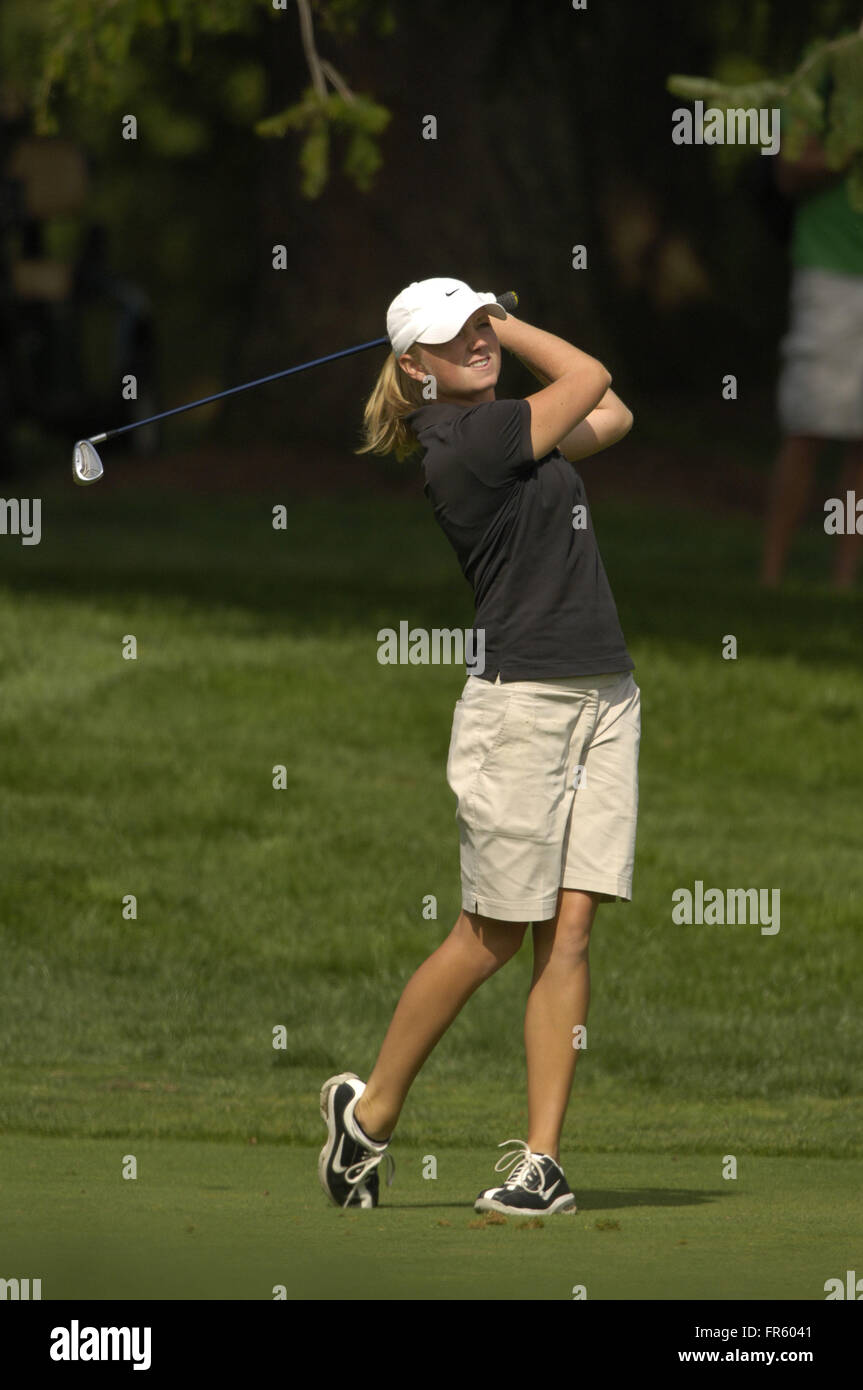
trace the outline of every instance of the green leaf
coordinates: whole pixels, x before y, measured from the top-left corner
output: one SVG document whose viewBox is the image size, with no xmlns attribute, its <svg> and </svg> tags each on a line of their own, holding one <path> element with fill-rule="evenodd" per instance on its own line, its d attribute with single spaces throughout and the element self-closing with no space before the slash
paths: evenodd
<svg viewBox="0 0 863 1390">
<path fill-rule="evenodd" d="M 838 50 L 834 53 L 833 66 L 834 89 L 830 105 L 830 116 L 833 138 L 832 147 L 836 152 L 843 151 L 845 156 L 863 147 L 863 37 L 858 42 Z"/>
<path fill-rule="evenodd" d="M 258 117 L 264 103 L 266 92 L 266 75 L 262 66 L 254 62 L 249 62 L 236 69 L 227 76 L 224 85 L 224 98 L 225 106 L 234 120 L 246 126 Z"/>
<path fill-rule="evenodd" d="M 799 82 L 790 88 L 784 103 L 786 109 L 790 115 L 804 124 L 809 131 L 819 133 L 824 129 L 825 119 L 825 106 L 823 98 L 818 89 L 807 80 Z"/>
<path fill-rule="evenodd" d="M 711 79 L 680 75 L 672 75 L 666 81 L 666 89 L 669 93 L 689 100 L 706 99 L 723 90 L 719 83 Z"/>
<path fill-rule="evenodd" d="M 372 184 L 374 176 L 382 164 L 382 158 L 377 143 L 362 131 L 357 129 L 349 142 L 342 169 L 348 177 L 352 178 L 357 188 L 363 192 L 368 191 Z"/>
<path fill-rule="evenodd" d="M 272 116 L 257 121 L 254 126 L 255 133 L 267 137 L 283 137 L 289 129 L 304 129 L 321 120 L 323 106 L 313 88 L 306 88 L 301 101 Z"/>
<path fill-rule="evenodd" d="M 676 76 L 668 79 L 666 86 L 670 92 L 690 100 L 703 100 L 705 104 L 724 110 L 770 107 L 778 104 L 781 90 L 777 83 L 765 80 L 732 86 L 704 78 Z"/>
<path fill-rule="evenodd" d="M 810 133 L 807 123 L 798 119 L 793 119 L 783 127 L 781 138 L 781 153 L 784 159 L 794 162 L 802 156 Z"/>
<path fill-rule="evenodd" d="M 329 173 L 329 150 L 330 138 L 329 129 L 324 123 L 309 132 L 302 146 L 299 161 L 303 177 L 301 187 L 302 196 L 311 200 L 319 197 L 327 181 Z"/>
<path fill-rule="evenodd" d="M 379 134 L 386 128 L 392 118 L 392 111 L 376 103 L 367 94 L 358 94 L 352 105 L 352 119 L 355 126 L 370 135 Z"/>
</svg>

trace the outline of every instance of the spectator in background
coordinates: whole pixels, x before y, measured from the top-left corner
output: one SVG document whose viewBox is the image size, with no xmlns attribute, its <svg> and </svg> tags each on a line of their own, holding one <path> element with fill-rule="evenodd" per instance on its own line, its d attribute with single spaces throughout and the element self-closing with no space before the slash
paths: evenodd
<svg viewBox="0 0 863 1390">
<path fill-rule="evenodd" d="M 811 505 L 813 473 L 826 441 L 844 442 L 843 465 L 837 491 L 830 493 L 844 498 L 848 490 L 863 498 L 863 215 L 852 208 L 848 193 L 848 164 L 839 171 L 828 169 L 820 142 L 812 136 L 799 160 L 793 163 L 776 156 L 776 180 L 780 193 L 796 200 L 790 251 L 791 269 L 789 329 L 780 346 L 782 361 L 777 396 L 780 429 L 784 437 L 770 482 L 761 578 L 763 585 L 774 588 L 781 580 L 793 533 Z M 830 538 L 834 546 L 833 587 L 846 591 L 853 586 L 863 548 L 863 535 L 841 534 Z"/>
</svg>

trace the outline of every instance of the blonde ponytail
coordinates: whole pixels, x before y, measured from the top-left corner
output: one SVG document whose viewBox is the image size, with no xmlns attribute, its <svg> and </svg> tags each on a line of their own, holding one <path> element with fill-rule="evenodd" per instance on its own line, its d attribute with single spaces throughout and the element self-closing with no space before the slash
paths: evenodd
<svg viewBox="0 0 863 1390">
<path fill-rule="evenodd" d="M 371 452 L 381 455 L 394 454 L 400 462 L 420 449 L 419 441 L 404 419 L 406 415 L 427 403 L 422 394 L 424 384 L 405 373 L 392 352 L 388 352 L 373 389 L 364 406 L 363 429 L 364 444 L 353 452 L 357 454 Z M 414 356 L 414 348 L 408 350 Z"/>
</svg>

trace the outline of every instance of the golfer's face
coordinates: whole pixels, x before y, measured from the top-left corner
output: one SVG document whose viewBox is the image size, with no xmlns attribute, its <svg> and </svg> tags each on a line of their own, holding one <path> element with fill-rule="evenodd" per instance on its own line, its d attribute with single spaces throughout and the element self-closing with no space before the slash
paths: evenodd
<svg viewBox="0 0 863 1390">
<path fill-rule="evenodd" d="M 444 344 L 420 345 L 427 372 L 435 377 L 437 385 L 437 399 L 472 404 L 495 399 L 494 389 L 500 372 L 501 360 L 500 344 L 487 311 L 483 309 L 475 312 L 456 337 Z"/>
</svg>

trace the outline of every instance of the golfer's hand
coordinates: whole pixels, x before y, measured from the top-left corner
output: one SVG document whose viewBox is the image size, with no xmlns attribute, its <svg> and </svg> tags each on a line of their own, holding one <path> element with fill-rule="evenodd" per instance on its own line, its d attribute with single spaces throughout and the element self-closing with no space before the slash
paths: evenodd
<svg viewBox="0 0 863 1390">
<path fill-rule="evenodd" d="M 511 343 L 513 332 L 513 323 L 517 324 L 519 320 L 507 310 L 507 319 L 502 319 L 490 316 L 490 321 L 496 333 L 501 346 L 509 348 Z"/>
</svg>

